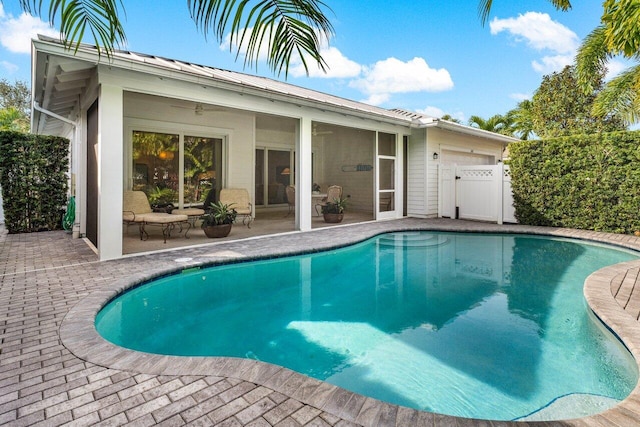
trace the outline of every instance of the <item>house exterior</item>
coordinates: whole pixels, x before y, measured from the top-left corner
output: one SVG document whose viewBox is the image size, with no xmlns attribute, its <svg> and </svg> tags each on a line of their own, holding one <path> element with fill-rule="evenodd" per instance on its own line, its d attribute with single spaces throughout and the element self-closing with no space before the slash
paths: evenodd
<svg viewBox="0 0 640 427">
<path fill-rule="evenodd" d="M 439 216 L 439 166 L 449 164 L 495 164 L 501 160 L 505 146 L 515 139 L 402 110 L 387 110 L 270 79 L 127 51 L 115 51 L 109 60 L 93 46 L 82 45 L 76 53 L 67 51 L 59 41 L 41 36 L 32 42 L 32 132 L 68 137 L 71 142 L 71 192 L 76 198 L 75 236 L 86 236 L 95 246 L 102 260 L 122 257 L 122 219 L 123 191 L 142 188 L 151 197 L 161 197 L 166 191 L 179 207 L 188 207 L 202 201 L 207 193 L 226 188 L 246 188 L 258 210 L 287 205 L 283 190 L 288 184 L 296 187 L 295 226 L 298 231 L 311 230 L 313 185 L 324 187 L 338 182 L 351 197 L 350 209 L 370 212 L 376 220 L 413 216 L 426 218 Z"/>
</svg>

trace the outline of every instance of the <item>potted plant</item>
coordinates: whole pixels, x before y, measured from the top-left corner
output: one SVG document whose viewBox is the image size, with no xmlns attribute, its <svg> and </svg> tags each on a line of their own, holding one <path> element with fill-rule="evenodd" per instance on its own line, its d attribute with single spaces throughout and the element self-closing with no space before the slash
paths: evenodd
<svg viewBox="0 0 640 427">
<path fill-rule="evenodd" d="M 237 212 L 228 205 L 219 201 L 215 203 L 211 203 L 209 210 L 206 214 L 202 216 L 202 227 L 207 237 L 225 237 L 230 233 L 232 225 L 236 218 Z"/>
<path fill-rule="evenodd" d="M 176 197 L 175 191 L 169 188 L 161 188 L 157 186 L 149 188 L 147 197 L 154 212 L 163 212 L 170 213 L 174 208 L 173 201 Z"/>
<path fill-rule="evenodd" d="M 322 207 L 322 211 L 325 222 L 330 223 L 339 223 L 343 220 L 344 212 L 347 203 L 347 199 L 339 197 L 332 200 L 334 201 L 329 201 L 324 205 Z"/>
</svg>

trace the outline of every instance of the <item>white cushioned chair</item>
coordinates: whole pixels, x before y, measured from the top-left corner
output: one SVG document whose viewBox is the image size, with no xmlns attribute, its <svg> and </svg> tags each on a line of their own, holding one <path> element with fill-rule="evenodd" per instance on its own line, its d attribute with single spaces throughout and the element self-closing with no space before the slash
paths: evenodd
<svg viewBox="0 0 640 427">
<path fill-rule="evenodd" d="M 153 212 L 145 193 L 141 191 L 124 191 L 123 202 L 123 221 L 128 224 L 138 224 L 141 240 L 148 240 L 148 234 L 145 228 L 148 225 L 158 225 L 162 227 L 163 238 L 165 244 L 176 224 L 182 228 L 183 223 L 187 225 L 187 229 L 184 236 L 188 238 L 187 234 L 191 226 L 188 215 Z"/>
<path fill-rule="evenodd" d="M 230 188 L 226 189 L 221 189 L 219 197 L 219 201 L 235 210 L 238 216 L 243 217 L 243 224 L 246 224 L 251 229 L 250 225 L 253 220 L 253 212 L 252 205 L 248 191 L 242 188 Z"/>
</svg>

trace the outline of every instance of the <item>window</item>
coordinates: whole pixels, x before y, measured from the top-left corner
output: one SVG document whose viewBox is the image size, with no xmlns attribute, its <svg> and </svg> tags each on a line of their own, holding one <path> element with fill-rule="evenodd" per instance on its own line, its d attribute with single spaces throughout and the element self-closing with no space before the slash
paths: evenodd
<svg viewBox="0 0 640 427">
<path fill-rule="evenodd" d="M 143 191 L 147 194 L 150 204 L 162 206 L 170 203 L 179 206 L 202 205 L 212 191 L 209 201 L 217 201 L 221 187 L 223 160 L 223 138 L 215 138 L 134 130 L 132 137 L 132 156 L 133 160 L 132 181 L 132 189 Z M 183 158 L 183 165 L 179 163 Z"/>
<path fill-rule="evenodd" d="M 179 135 L 137 131 L 133 131 L 133 190 L 140 190 L 146 193 L 152 205 L 164 205 L 178 202 L 179 188 L 178 178 L 179 174 Z"/>
</svg>

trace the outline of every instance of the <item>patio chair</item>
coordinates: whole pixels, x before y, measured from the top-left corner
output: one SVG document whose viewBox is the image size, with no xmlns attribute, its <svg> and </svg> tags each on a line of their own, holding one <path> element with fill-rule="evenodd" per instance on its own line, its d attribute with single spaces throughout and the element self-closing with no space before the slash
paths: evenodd
<svg viewBox="0 0 640 427">
<path fill-rule="evenodd" d="M 227 189 L 221 189 L 219 197 L 219 201 L 229 206 L 237 212 L 237 215 L 243 217 L 243 224 L 246 224 L 248 228 L 251 228 L 250 224 L 253 220 L 253 210 L 248 191 L 242 188 L 231 188 Z"/>
<path fill-rule="evenodd" d="M 337 185 L 333 185 L 328 187 L 327 192 L 327 196 L 320 201 L 320 202 L 315 205 L 315 210 L 319 216 L 321 212 L 321 208 L 327 205 L 327 203 L 332 202 L 336 199 L 341 198 L 342 194 L 342 187 Z"/>
<path fill-rule="evenodd" d="M 183 223 L 187 225 L 187 229 L 185 233 L 185 238 L 188 238 L 187 234 L 191 226 L 188 215 L 153 212 L 145 193 L 141 191 L 125 191 L 123 198 L 123 222 L 128 225 L 133 224 L 137 224 L 139 228 L 140 240 L 147 240 L 149 236 L 145 228 L 148 225 L 157 225 L 161 227 L 164 240 L 164 244 L 170 236 L 171 231 L 178 225 L 182 228 Z"/>
<path fill-rule="evenodd" d="M 295 187 L 290 185 L 285 188 L 285 192 L 289 210 L 286 216 L 284 217 L 288 217 L 291 213 L 291 212 L 295 212 Z"/>
</svg>

